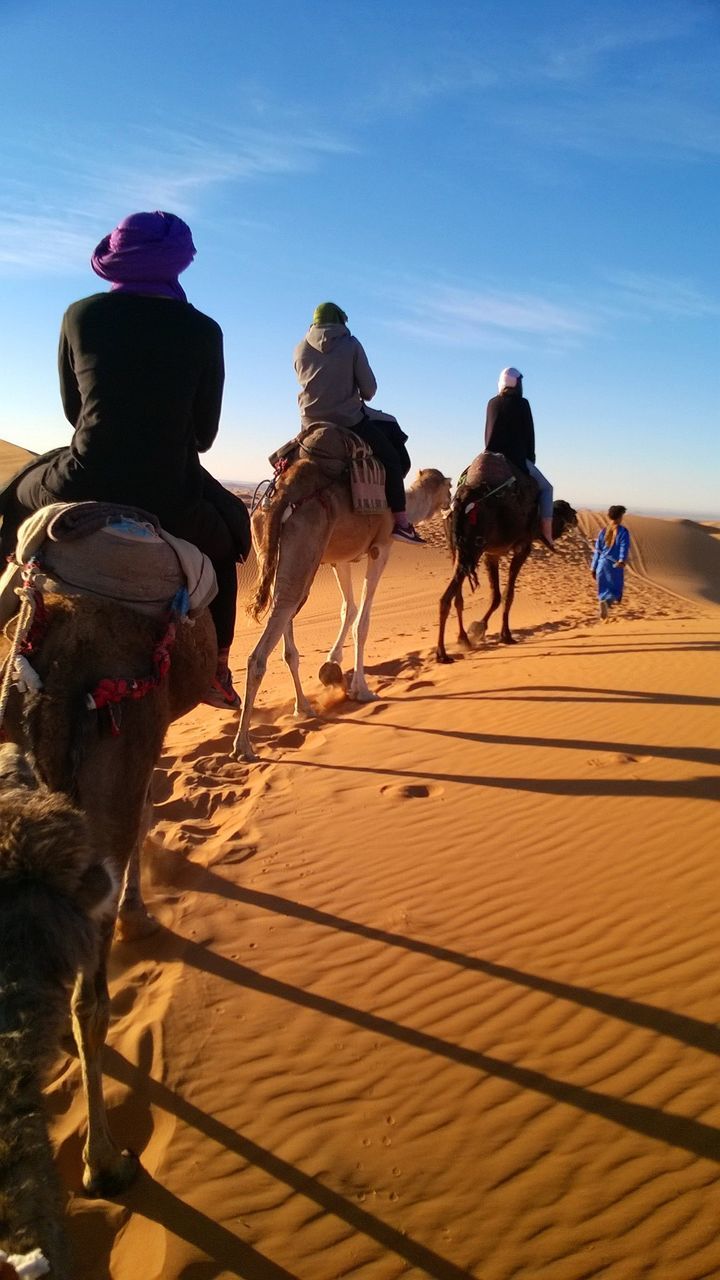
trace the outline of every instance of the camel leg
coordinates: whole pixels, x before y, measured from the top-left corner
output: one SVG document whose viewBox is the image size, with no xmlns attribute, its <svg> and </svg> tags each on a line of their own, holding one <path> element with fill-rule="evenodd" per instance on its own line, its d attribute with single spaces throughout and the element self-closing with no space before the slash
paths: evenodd
<svg viewBox="0 0 720 1280">
<path fill-rule="evenodd" d="M 248 658 L 245 687 L 240 722 L 231 753 L 235 759 L 253 762 L 258 759 L 252 748 L 250 740 L 250 720 L 256 697 L 266 670 L 268 659 L 291 623 L 298 605 L 294 602 L 279 605 L 274 602 L 271 613 L 260 640 Z"/>
<path fill-rule="evenodd" d="M 354 600 L 351 567 L 347 561 L 332 566 L 342 598 L 340 630 L 334 643 L 327 656 L 327 663 L 341 665 L 344 645 L 349 629 L 357 618 L 358 610 Z"/>
<path fill-rule="evenodd" d="M 502 600 L 500 585 L 499 560 L 494 557 L 486 555 L 485 560 L 486 573 L 491 591 L 491 597 L 489 607 L 478 625 L 479 636 L 480 640 L 485 638 L 489 620 L 500 604 Z"/>
<path fill-rule="evenodd" d="M 368 557 L 366 574 L 364 582 L 360 607 L 353 629 L 355 649 L 355 660 L 354 671 L 348 694 L 350 698 L 361 702 L 376 701 L 377 695 L 371 691 L 367 684 L 364 671 L 364 649 L 368 634 L 373 600 L 388 559 L 391 547 L 389 542 L 382 545 L 376 544 L 379 554 L 374 558 Z"/>
<path fill-rule="evenodd" d="M 141 855 L 145 840 L 152 826 L 153 808 L 150 789 L 149 787 L 142 812 L 138 837 L 132 848 L 125 872 L 119 905 L 116 927 L 116 937 L 122 942 L 132 942 L 140 940 L 154 933 L 159 927 L 156 919 L 147 909 L 142 894 L 140 868 Z"/>
<path fill-rule="evenodd" d="M 302 715 L 314 714 L 313 708 L 304 693 L 299 678 L 299 663 L 300 655 L 294 640 L 293 620 L 291 618 L 287 625 L 283 634 L 283 640 L 284 644 L 283 653 L 284 660 L 290 671 L 295 689 L 295 703 L 294 714 L 297 718 Z"/>
<path fill-rule="evenodd" d="M 436 652 L 436 660 L 440 663 L 448 664 L 455 660 L 446 652 L 444 636 L 447 620 L 453 601 L 456 601 L 458 593 L 462 591 L 462 585 L 466 575 L 460 568 L 456 558 L 454 574 L 448 586 L 440 599 L 438 638 Z"/>
<path fill-rule="evenodd" d="M 457 586 L 455 594 L 454 601 L 458 622 L 458 643 L 463 647 L 468 649 L 472 647 L 466 631 L 464 627 L 463 616 L 464 603 L 462 589 L 462 581 Z"/>
<path fill-rule="evenodd" d="M 500 638 L 503 643 L 508 644 L 516 643 L 510 631 L 509 622 L 510 609 L 514 598 L 515 583 L 522 567 L 530 554 L 531 544 L 516 552 L 512 557 L 509 569 L 508 580 L 505 596 L 502 625 Z"/>
<path fill-rule="evenodd" d="M 139 1169 L 139 1161 L 133 1153 L 119 1150 L 110 1135 L 102 1088 L 102 1053 L 109 1021 L 109 995 L 107 986 L 106 963 L 112 937 L 113 920 L 104 925 L 97 968 L 92 972 L 81 971 L 78 975 L 71 1002 L 73 1032 L 79 1055 L 88 1116 L 88 1132 L 83 1154 L 84 1166 L 83 1185 L 88 1195 L 106 1198 L 122 1193 L 131 1184 Z"/>
</svg>

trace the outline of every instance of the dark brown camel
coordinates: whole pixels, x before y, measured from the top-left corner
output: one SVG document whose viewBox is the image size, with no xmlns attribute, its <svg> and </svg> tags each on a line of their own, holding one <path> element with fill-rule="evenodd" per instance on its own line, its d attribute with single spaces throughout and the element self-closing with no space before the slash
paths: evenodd
<svg viewBox="0 0 720 1280">
<path fill-rule="evenodd" d="M 513 468 L 497 455 L 480 455 L 468 471 L 478 483 L 459 486 L 445 526 L 454 560 L 453 576 L 440 600 L 439 629 L 436 657 L 439 663 L 453 662 L 445 647 L 445 628 L 451 605 L 455 603 L 459 626 L 458 643 L 469 649 L 471 645 L 463 624 L 463 583 L 467 578 L 473 590 L 478 586 L 477 571 L 480 560 L 483 556 L 492 592 L 489 608 L 478 625 L 480 635 L 484 637 L 488 621 L 502 600 L 499 582 L 499 560 L 502 555 L 511 555 L 500 636 L 502 643 L 516 643 L 510 631 L 509 618 L 517 577 L 540 533 L 535 483 Z M 556 500 L 553 511 L 553 539 L 559 538 L 566 529 L 577 524 L 577 513 L 566 501 Z"/>
<path fill-rule="evenodd" d="M 151 815 L 150 786 L 168 725 L 200 702 L 215 669 L 217 652 L 214 624 L 206 609 L 190 624 L 179 624 L 168 675 L 144 697 L 121 702 L 113 733 L 104 713 L 87 708 L 87 696 L 104 677 L 138 679 L 147 676 L 158 633 L 158 622 L 123 606 L 88 597 L 46 596 L 46 627 L 30 660 L 43 685 L 37 693 L 11 691 L 3 727 L 8 737 L 23 748 L 40 780 L 49 790 L 63 793 L 85 814 L 96 857 L 111 864 L 123 889 L 118 914 L 120 933 L 129 938 L 147 930 L 149 920 L 140 894 L 138 868 L 139 850 Z M 97 960 L 80 968 L 72 999 L 73 1026 L 88 1106 L 88 1133 L 84 1153 L 84 1186 L 89 1195 L 117 1195 L 129 1185 L 139 1168 L 136 1156 L 118 1149 L 109 1133 L 102 1092 L 101 1052 L 107 1033 L 109 1010 L 106 963 L 115 924 L 115 913 L 102 926 Z"/>
<path fill-rule="evenodd" d="M 78 972 L 97 963 L 101 920 L 116 911 L 117 888 L 106 866 L 97 859 L 83 815 L 63 796 L 41 788 L 17 746 L 5 743 L 0 749 L 0 1249 L 10 1255 L 28 1255 L 39 1247 L 55 1280 L 68 1280 L 71 1273 L 67 1255 L 59 1182 L 55 1171 L 42 1094 L 44 1078 L 53 1061 L 70 1009 L 70 993 Z"/>
</svg>

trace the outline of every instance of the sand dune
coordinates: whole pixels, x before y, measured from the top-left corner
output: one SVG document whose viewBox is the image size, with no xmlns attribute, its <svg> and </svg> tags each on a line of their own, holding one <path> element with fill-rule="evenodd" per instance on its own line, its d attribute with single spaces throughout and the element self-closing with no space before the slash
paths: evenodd
<svg viewBox="0 0 720 1280">
<path fill-rule="evenodd" d="M 538 550 L 524 571 L 517 599 L 515 648 L 489 643 L 446 668 L 433 662 L 436 603 L 449 569 L 442 550 L 397 548 L 379 593 L 368 657 L 369 677 L 383 700 L 364 707 L 327 702 L 314 675 L 333 637 L 338 608 L 333 583 L 322 573 L 296 629 L 311 693 L 324 714 L 298 722 L 290 718 L 290 682 L 279 661 L 272 663 L 255 718 L 262 763 L 249 767 L 228 760 L 234 719 L 205 707 L 172 729 L 157 781 L 158 821 L 146 863 L 146 888 L 163 929 L 140 947 L 115 947 L 112 959 L 113 1021 L 106 1063 L 111 1125 L 123 1142 L 141 1151 L 145 1173 L 121 1204 L 69 1202 L 78 1280 L 209 1280 L 213 1277 L 391 1280 L 398 1276 L 500 1280 L 697 1280 L 720 1275 L 718 1232 L 720 933 L 717 927 L 718 639 L 719 610 L 701 596 L 708 564 L 692 558 L 711 541 L 679 522 L 633 521 L 641 573 L 629 571 L 624 609 L 605 625 L 597 623 L 585 534 L 571 534 L 557 557 Z M 76 1063 L 67 1059 L 49 1092 L 61 1170 L 69 1188 L 79 1186 L 82 1112 Z M 244 620 L 237 641 L 238 670 L 258 629 Z M 467 616 L 479 617 L 483 601 L 471 598 Z M 676 594 L 681 579 L 694 598 Z"/>
<path fill-rule="evenodd" d="M 18 471 L 36 455 L 32 452 L 8 442 L 0 440 L 0 488 L 7 484 L 13 476 Z"/>
<path fill-rule="evenodd" d="M 658 583 L 681 596 L 700 601 L 720 602 L 720 531 L 717 525 L 685 519 L 666 519 L 629 515 L 625 521 L 633 541 L 633 565 L 635 572 Z M 593 537 L 606 522 L 601 512 L 581 512 L 581 527 L 586 534 Z"/>
</svg>

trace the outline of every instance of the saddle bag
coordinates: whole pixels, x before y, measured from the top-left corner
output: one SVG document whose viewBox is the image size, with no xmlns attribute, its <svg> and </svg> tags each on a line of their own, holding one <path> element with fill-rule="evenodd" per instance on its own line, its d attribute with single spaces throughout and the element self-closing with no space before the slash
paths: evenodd
<svg viewBox="0 0 720 1280">
<path fill-rule="evenodd" d="M 352 457 L 350 464 L 350 481 L 353 509 L 357 514 L 375 515 L 388 509 L 385 491 L 385 468 L 374 456 L 368 455 Z"/>
</svg>

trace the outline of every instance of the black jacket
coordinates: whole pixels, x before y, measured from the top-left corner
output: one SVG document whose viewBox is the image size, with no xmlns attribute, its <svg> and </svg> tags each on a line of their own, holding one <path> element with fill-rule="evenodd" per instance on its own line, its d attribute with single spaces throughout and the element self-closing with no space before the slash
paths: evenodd
<svg viewBox="0 0 720 1280">
<path fill-rule="evenodd" d="M 486 414 L 485 441 L 486 450 L 503 454 L 518 467 L 527 473 L 526 461 L 535 462 L 535 441 L 533 420 L 529 402 L 518 394 L 511 392 L 493 397 L 488 403 Z"/>
<path fill-rule="evenodd" d="M 75 429 L 71 445 L 49 466 L 44 479 L 45 487 L 58 499 L 74 501 L 88 499 L 130 503 L 156 513 L 162 523 L 174 523 L 177 516 L 199 503 L 203 483 L 198 454 L 210 448 L 217 434 L 224 378 L 222 331 L 214 321 L 185 302 L 153 296 L 108 291 L 71 304 L 62 321 L 59 354 L 60 389 L 66 416 Z"/>
</svg>

